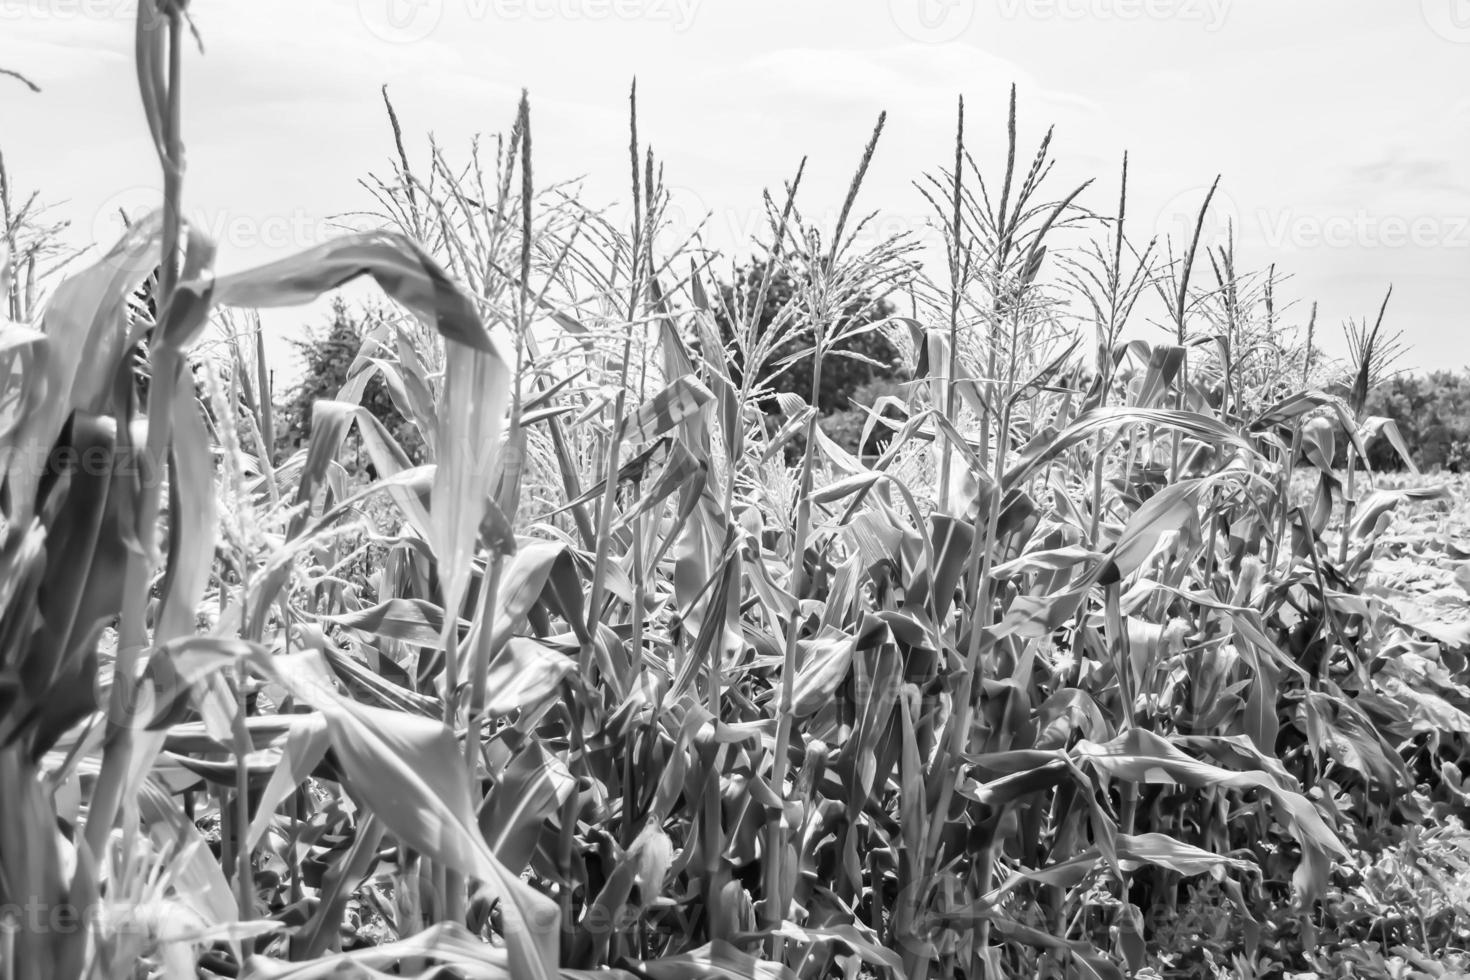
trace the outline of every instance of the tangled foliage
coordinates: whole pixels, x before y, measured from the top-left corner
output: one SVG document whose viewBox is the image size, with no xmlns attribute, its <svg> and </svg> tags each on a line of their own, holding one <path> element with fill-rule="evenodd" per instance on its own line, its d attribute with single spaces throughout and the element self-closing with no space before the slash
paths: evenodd
<svg viewBox="0 0 1470 980">
<path fill-rule="evenodd" d="M 1396 376 L 1374 390 L 1369 403 L 1372 414 L 1394 419 L 1400 428 L 1418 466 L 1426 470 L 1442 470 L 1457 473 L 1470 471 L 1470 372 L 1434 371 L 1424 375 L 1406 374 Z M 1378 437 L 1369 446 L 1371 464 L 1377 469 L 1397 469 L 1404 465 L 1386 438 Z"/>
<path fill-rule="evenodd" d="M 856 201 L 884 128 L 881 116 L 833 226 L 807 227 L 793 201 L 768 201 L 767 263 L 724 304 L 701 251 L 667 250 L 660 171 L 631 128 L 638 223 L 622 230 L 532 175 L 527 99 L 490 155 L 452 166 L 437 145 L 416 173 L 389 105 L 399 155 L 391 175 L 368 181 L 386 224 L 229 277 L 212 275 L 213 247 L 176 200 L 4 325 L 0 377 L 0 978 L 465 975 L 492 980 L 905 978 L 1352 975 L 1428 976 L 1464 942 L 1464 840 L 1449 828 L 1466 803 L 1470 630 L 1462 620 L 1408 614 L 1375 563 L 1425 551 L 1470 558 L 1440 531 L 1412 536 L 1394 521 L 1446 487 L 1417 478 L 1392 486 L 1354 465 L 1372 434 L 1394 432 L 1367 404 L 1381 367 L 1380 324 L 1356 329 L 1346 397 L 1314 385 L 1311 351 L 1288 347 L 1272 283 L 1238 274 L 1233 248 L 1128 240 L 1126 163 L 1114 206 L 1050 188 L 1051 134 L 1029 158 L 1016 143 L 1014 91 L 1003 172 L 986 174 L 957 134 L 954 165 L 921 181 L 944 238 L 949 281 L 927 282 L 908 239 L 865 240 Z M 308 302 L 357 276 L 370 276 L 396 305 L 357 340 L 342 338 L 301 448 L 274 445 L 259 336 L 226 333 L 228 385 L 205 363 L 202 399 L 186 366 L 215 310 Z M 914 379 L 881 401 L 889 436 L 859 459 L 823 431 L 827 368 L 870 331 L 873 300 L 902 291 L 915 312 L 887 336 Z M 182 168 L 176 51 L 187 28 L 178 5 L 141 0 L 137 49 L 144 106 L 165 173 Z M 1121 341 L 1136 299 L 1149 290 L 1165 301 L 1172 331 L 1156 342 Z M 810 351 L 813 386 L 766 390 L 788 356 Z M 127 298 L 157 268 L 157 304 L 129 310 Z M 380 378 L 402 426 L 363 405 Z"/>
<path fill-rule="evenodd" d="M 815 394 L 815 406 L 824 414 L 849 410 L 853 395 L 872 382 L 892 379 L 900 373 L 899 354 L 882 329 L 866 329 L 894 315 L 894 305 L 885 298 L 861 295 L 851 298 L 837 314 L 833 332 L 842 337 L 829 351 Z M 733 283 L 722 284 L 715 317 L 722 342 L 731 346 L 741 321 L 753 321 L 758 332 L 770 331 L 783 314 L 802 299 L 799 284 L 792 271 L 768 259 L 737 270 Z M 788 392 L 807 399 L 813 395 L 812 376 L 815 337 L 809 319 L 801 329 L 791 331 L 770 356 L 778 362 L 760 382 L 772 392 Z M 738 383 L 747 361 L 738 348 L 732 368 Z"/>
<path fill-rule="evenodd" d="M 312 407 L 319 401 L 336 399 L 353 375 L 360 356 L 376 356 L 368 325 L 374 311 L 363 311 L 364 316 L 355 316 L 342 297 L 335 297 L 332 304 L 331 321 L 325 333 L 308 333 L 305 338 L 291 338 L 291 343 L 305 364 L 301 377 L 279 409 L 276 430 L 277 452 L 289 453 L 305 445 L 310 436 Z M 410 459 L 419 462 L 423 460 L 424 446 L 416 431 L 407 421 L 395 403 L 386 382 L 376 374 L 369 379 L 359 397 L 359 403 L 393 435 Z"/>
</svg>

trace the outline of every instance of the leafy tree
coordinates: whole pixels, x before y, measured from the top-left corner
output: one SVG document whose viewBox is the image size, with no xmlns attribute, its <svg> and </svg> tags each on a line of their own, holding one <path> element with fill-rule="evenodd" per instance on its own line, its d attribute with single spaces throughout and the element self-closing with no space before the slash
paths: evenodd
<svg viewBox="0 0 1470 980">
<path fill-rule="evenodd" d="M 277 434 L 278 451 L 290 452 L 304 445 L 310 434 L 312 406 L 316 401 L 335 399 L 348 377 L 349 370 L 363 345 L 365 323 L 354 316 L 344 300 L 339 297 L 333 299 L 331 321 L 325 333 L 311 331 L 305 339 L 290 341 L 307 364 L 301 380 L 291 391 L 289 399 L 278 411 Z M 388 429 L 415 464 L 423 462 L 424 446 L 414 426 L 405 419 L 394 404 L 386 386 L 380 377 L 376 376 L 367 384 L 360 403 Z"/>
<path fill-rule="evenodd" d="M 819 411 L 825 413 L 849 409 L 851 395 L 861 386 L 875 380 L 895 378 L 899 369 L 899 354 L 881 331 L 874 330 L 857 334 L 842 341 L 836 348 L 858 357 L 833 356 L 825 359 L 816 402 Z M 731 341 L 735 327 L 730 314 L 745 322 L 760 297 L 760 285 L 768 270 L 766 261 L 757 261 L 737 271 L 735 282 L 721 285 L 721 301 L 717 314 L 722 340 Z M 786 268 L 775 269 L 756 321 L 758 330 L 768 329 L 784 307 L 790 303 L 800 285 Z M 894 306 L 885 299 L 863 295 L 846 305 L 835 327 L 841 334 L 892 315 Z M 811 401 L 812 355 L 807 354 L 788 365 L 769 381 L 775 392 L 793 392 Z M 810 326 L 794 332 L 792 337 L 775 350 L 773 362 L 813 343 Z"/>
<path fill-rule="evenodd" d="M 1373 390 L 1368 400 L 1368 414 L 1394 419 L 1419 466 L 1428 470 L 1441 469 L 1457 472 L 1470 471 L 1470 371 L 1457 372 L 1443 370 L 1421 375 L 1402 374 L 1390 379 Z M 1370 460 L 1375 469 L 1393 470 L 1402 465 L 1386 439 L 1378 435 L 1368 446 Z"/>
<path fill-rule="evenodd" d="M 855 398 L 868 404 L 881 395 L 894 393 L 902 375 L 900 354 L 880 329 L 858 332 L 839 341 L 834 350 L 857 356 L 826 356 L 815 405 L 823 417 L 823 430 L 846 449 L 856 452 L 865 414 L 852 406 Z M 769 330 L 797 293 L 800 284 L 786 268 L 776 268 L 762 302 L 760 287 L 769 266 L 763 259 L 737 270 L 733 283 L 721 284 L 716 316 L 722 341 L 730 345 L 737 323 L 749 323 L 757 301 L 762 304 L 755 318 L 756 331 Z M 835 326 L 840 335 L 891 316 L 895 309 L 885 298 L 862 295 L 846 305 Z M 772 392 L 792 392 L 811 402 L 813 355 L 809 353 L 791 362 L 767 381 Z M 810 325 L 797 330 L 772 353 L 771 365 L 813 343 Z M 739 381 L 745 366 L 734 353 L 730 367 L 734 378 Z M 774 399 L 768 399 L 764 407 L 775 413 Z"/>
</svg>

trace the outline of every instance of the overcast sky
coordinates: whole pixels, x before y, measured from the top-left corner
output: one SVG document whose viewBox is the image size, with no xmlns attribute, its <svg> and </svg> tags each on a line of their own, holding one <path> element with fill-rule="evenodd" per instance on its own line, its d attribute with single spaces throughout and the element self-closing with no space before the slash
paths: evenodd
<svg viewBox="0 0 1470 980">
<path fill-rule="evenodd" d="M 222 271 L 278 257 L 323 239 L 333 215 L 370 206 L 356 178 L 386 168 L 392 145 L 377 89 L 386 82 L 420 161 L 430 130 L 451 150 L 465 149 L 472 134 L 506 129 L 522 86 L 531 91 L 538 181 L 583 176 L 589 201 L 607 205 L 627 195 L 627 85 L 638 76 L 641 136 L 655 148 L 681 211 L 709 218 L 710 240 L 728 248 L 756 226 L 762 188 L 777 187 L 807 155 L 807 212 L 835 209 L 880 109 L 889 121 L 860 204 L 889 214 L 888 228 L 917 228 L 926 209 L 910 182 L 952 157 L 955 96 L 965 95 L 972 152 L 992 173 L 1003 163 L 1006 87 L 1018 83 L 1023 146 L 1055 124 L 1056 192 L 1089 176 L 1099 180 L 1083 202 L 1110 214 L 1123 150 L 1130 151 L 1133 233 L 1179 231 L 1216 173 L 1224 176 L 1214 230 L 1234 218 L 1244 265 L 1292 273 L 1283 298 L 1319 302 L 1322 327 L 1373 314 L 1387 285 L 1396 287 L 1388 319 L 1413 344 L 1409 366 L 1461 368 L 1470 357 L 1470 0 L 755 0 L 195 0 L 191 9 L 206 46 L 186 59 L 184 131 L 187 150 L 186 209 L 219 240 Z M 134 2 L 116 0 L 0 0 L 0 66 L 22 72 L 44 89 L 40 95 L 0 78 L 0 140 L 13 180 L 55 202 L 78 242 L 117 236 L 113 212 L 155 200 L 160 181 L 136 94 L 130 42 Z"/>
</svg>

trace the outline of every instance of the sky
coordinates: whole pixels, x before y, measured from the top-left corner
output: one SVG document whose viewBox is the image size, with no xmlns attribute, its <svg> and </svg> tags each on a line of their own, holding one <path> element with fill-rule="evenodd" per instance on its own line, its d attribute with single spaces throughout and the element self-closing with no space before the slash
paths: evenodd
<svg viewBox="0 0 1470 980">
<path fill-rule="evenodd" d="M 220 272 L 281 258 L 329 237 L 336 217 L 373 206 L 359 178 L 389 171 L 393 145 L 378 89 L 387 84 L 416 162 L 427 160 L 428 133 L 461 159 L 474 135 L 507 131 L 522 87 L 530 91 L 537 184 L 580 177 L 587 203 L 616 207 L 628 197 L 628 86 L 637 77 L 640 136 L 662 160 L 677 222 L 704 223 L 709 243 L 737 253 L 761 221 L 761 191 L 781 187 L 805 155 L 804 206 L 809 216 L 835 213 L 880 110 L 888 119 L 858 209 L 880 211 L 883 230 L 923 232 L 928 208 L 912 183 L 952 159 L 956 97 L 964 96 L 970 151 L 989 174 L 1004 166 L 1007 88 L 1017 85 L 1023 153 L 1054 125 L 1055 194 L 1095 177 L 1079 203 L 1111 214 L 1124 150 L 1130 159 L 1130 235 L 1184 232 L 1212 180 L 1222 177 L 1206 240 L 1218 242 L 1234 226 L 1241 265 L 1291 276 L 1277 291 L 1294 323 L 1318 300 L 1319 332 L 1334 351 L 1342 321 L 1373 317 L 1388 285 L 1395 287 L 1386 325 L 1404 332 L 1407 368 L 1466 368 L 1470 354 L 1470 0 L 370 0 L 194 0 L 190 8 L 205 49 L 187 51 L 184 68 L 185 211 L 218 241 Z M 24 73 L 42 92 L 0 77 L 0 151 L 18 188 L 39 190 L 76 245 L 114 240 L 122 227 L 115 215 L 157 202 L 161 182 L 139 103 L 131 55 L 135 0 L 0 0 L 0 67 Z M 323 319 L 320 307 L 267 320 L 280 333 Z"/>
</svg>

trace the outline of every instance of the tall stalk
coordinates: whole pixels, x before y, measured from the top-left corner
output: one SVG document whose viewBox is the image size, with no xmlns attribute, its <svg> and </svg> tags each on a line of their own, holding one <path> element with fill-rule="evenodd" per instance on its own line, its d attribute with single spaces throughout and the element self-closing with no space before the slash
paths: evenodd
<svg viewBox="0 0 1470 980">
<path fill-rule="evenodd" d="M 823 365 L 841 307 L 832 308 L 826 285 L 820 278 L 833 276 L 843 242 L 846 223 L 871 161 L 886 120 L 886 113 L 881 113 L 864 151 L 840 212 L 825 262 L 816 263 L 811 288 L 814 343 L 811 381 L 813 405 L 818 401 Z M 785 786 L 789 765 L 795 679 L 798 671 L 797 646 L 803 619 L 794 612 L 786 630 L 776 723 L 775 751 L 770 786 L 784 802 L 787 795 Z M 793 593 L 799 602 L 804 578 L 805 551 L 812 529 L 812 499 L 817 420 L 815 412 L 808 417 L 805 429 L 806 441 L 798 483 L 792 551 L 791 580 Z M 790 900 L 785 891 L 786 841 L 790 831 L 785 812 L 769 826 L 765 886 L 767 924 L 774 927 L 784 918 Z M 771 956 L 778 958 L 784 943 L 774 935 L 771 940 Z"/>
<path fill-rule="evenodd" d="M 150 420 L 149 445 L 165 449 L 148 461 L 152 470 L 141 483 L 137 511 L 137 528 L 146 536 L 143 553 L 129 552 L 108 716 L 111 722 L 102 765 L 87 816 L 86 840 L 93 854 L 100 854 L 121 807 L 132 805 L 125 797 L 129 769 L 132 764 L 135 722 L 131 719 L 139 700 L 138 658 L 150 645 L 146 623 L 150 584 L 157 556 L 153 539 L 159 507 L 160 479 L 167 459 L 166 446 L 168 418 L 155 414 Z M 155 144 L 164 176 L 162 244 L 156 308 L 160 311 L 168 310 L 178 280 L 182 223 L 181 199 L 184 170 L 184 152 L 181 134 L 182 31 L 180 7 L 169 0 L 142 0 L 137 13 L 136 36 L 140 90 L 155 131 Z M 157 348 L 164 371 L 153 379 L 154 391 L 173 386 L 182 361 L 163 343 Z M 164 49 L 167 55 L 167 82 L 157 73 L 157 53 Z M 163 112 L 156 114 L 154 99 L 162 96 Z"/>
<path fill-rule="evenodd" d="M 637 92 L 635 80 L 629 95 L 630 142 L 629 149 L 631 164 L 633 213 L 627 306 L 627 325 L 624 335 L 612 416 L 613 424 L 608 440 L 604 472 L 605 485 L 596 531 L 596 548 L 586 627 L 589 639 L 582 644 L 579 666 L 582 676 L 591 681 L 594 646 L 597 641 L 609 554 L 614 505 L 617 497 L 619 460 L 623 441 L 627 388 L 632 352 L 632 338 L 637 322 L 637 311 L 642 290 L 642 259 L 645 248 L 642 220 L 637 123 Z"/>
<path fill-rule="evenodd" d="M 962 97 L 958 100 L 952 194 L 952 208 L 948 233 L 949 247 L 948 261 L 950 278 L 948 363 L 946 372 L 945 413 L 947 418 L 954 419 L 956 408 L 955 400 L 959 363 L 959 314 L 969 259 L 969 249 L 962 246 L 964 227 L 962 219 L 964 144 L 964 102 Z M 944 443 L 940 455 L 939 504 L 940 512 L 947 512 L 949 507 L 950 479 L 953 452 L 948 443 Z"/>
</svg>

